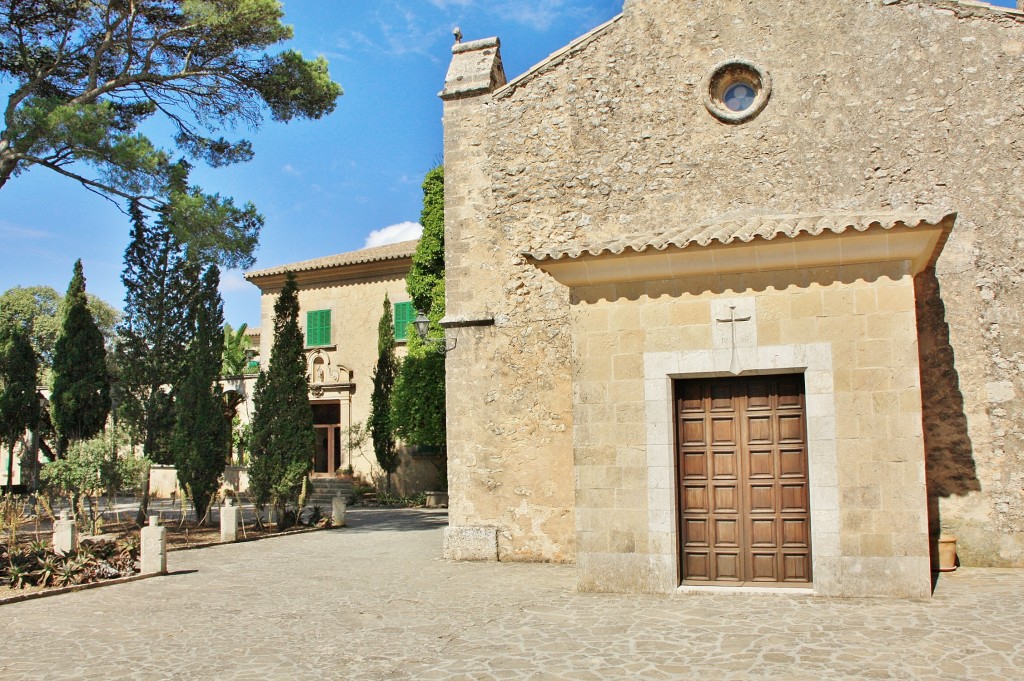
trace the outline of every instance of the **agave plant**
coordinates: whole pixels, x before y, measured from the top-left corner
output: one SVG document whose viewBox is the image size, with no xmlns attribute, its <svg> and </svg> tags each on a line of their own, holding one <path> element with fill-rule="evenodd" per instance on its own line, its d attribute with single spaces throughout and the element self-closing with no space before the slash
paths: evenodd
<svg viewBox="0 0 1024 681">
<path fill-rule="evenodd" d="M 46 540 L 38 539 L 28 542 L 27 549 L 28 553 L 37 556 L 41 556 L 50 550 L 50 544 Z"/>
<path fill-rule="evenodd" d="M 53 581 L 59 568 L 59 561 L 57 556 L 52 553 L 47 553 L 35 556 L 39 566 L 32 572 L 32 576 L 37 586 L 46 587 Z"/>
<path fill-rule="evenodd" d="M 120 551 L 122 557 L 133 560 L 138 556 L 141 544 L 140 537 L 135 535 L 132 535 L 120 541 L 117 545 Z"/>
<path fill-rule="evenodd" d="M 31 583 L 31 579 L 32 575 L 30 569 L 18 560 L 13 560 L 8 564 L 6 580 L 11 589 L 20 589 Z"/>
<path fill-rule="evenodd" d="M 54 574 L 53 582 L 55 586 L 70 586 L 76 584 L 82 583 L 82 570 L 84 563 L 81 559 L 68 556 L 64 560 L 58 567 Z"/>
<path fill-rule="evenodd" d="M 117 552 L 117 545 L 111 541 L 104 540 L 84 543 L 80 547 L 80 555 L 82 555 L 82 551 L 92 559 L 105 560 L 112 558 Z"/>
</svg>

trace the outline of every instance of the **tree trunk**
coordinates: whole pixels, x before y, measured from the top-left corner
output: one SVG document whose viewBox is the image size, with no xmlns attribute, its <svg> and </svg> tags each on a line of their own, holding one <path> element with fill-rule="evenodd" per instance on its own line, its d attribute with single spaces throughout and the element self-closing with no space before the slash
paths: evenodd
<svg viewBox="0 0 1024 681">
<path fill-rule="evenodd" d="M 9 178 L 11 177 L 18 164 L 18 160 L 14 157 L 10 147 L 10 142 L 7 140 L 0 140 L 0 189 L 4 186 Z"/>
<path fill-rule="evenodd" d="M 8 453 L 7 480 L 6 486 L 8 495 L 13 492 L 13 464 L 14 442 L 13 440 L 9 442 Z"/>
<path fill-rule="evenodd" d="M 28 459 L 29 467 L 29 480 L 27 484 L 27 489 L 34 493 L 39 491 L 39 454 L 41 438 L 37 429 L 31 431 L 31 437 L 29 447 Z M 22 482 L 25 483 L 25 459 L 23 456 L 22 477 Z"/>
<path fill-rule="evenodd" d="M 143 493 L 135 520 L 136 524 L 141 527 L 145 526 L 150 498 L 150 479 L 148 474 L 143 485 Z"/>
</svg>

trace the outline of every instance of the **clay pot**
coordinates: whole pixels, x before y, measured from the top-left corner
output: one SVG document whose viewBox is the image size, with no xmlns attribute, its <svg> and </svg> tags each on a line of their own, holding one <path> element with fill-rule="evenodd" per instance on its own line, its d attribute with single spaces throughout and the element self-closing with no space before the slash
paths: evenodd
<svg viewBox="0 0 1024 681">
<path fill-rule="evenodd" d="M 956 555 L 956 546 L 957 536 L 943 534 L 939 537 L 938 544 L 939 568 L 939 572 L 947 572 L 957 570 Z"/>
</svg>

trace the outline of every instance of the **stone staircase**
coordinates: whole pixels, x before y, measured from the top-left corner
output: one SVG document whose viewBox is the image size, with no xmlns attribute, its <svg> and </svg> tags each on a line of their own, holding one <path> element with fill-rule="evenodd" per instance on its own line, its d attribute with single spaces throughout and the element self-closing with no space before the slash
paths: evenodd
<svg viewBox="0 0 1024 681">
<path fill-rule="evenodd" d="M 330 516 L 333 498 L 337 495 L 342 495 L 347 501 L 352 493 L 352 481 L 348 479 L 334 478 L 311 478 L 309 495 L 306 501 L 306 507 L 320 506 L 326 515 Z"/>
</svg>

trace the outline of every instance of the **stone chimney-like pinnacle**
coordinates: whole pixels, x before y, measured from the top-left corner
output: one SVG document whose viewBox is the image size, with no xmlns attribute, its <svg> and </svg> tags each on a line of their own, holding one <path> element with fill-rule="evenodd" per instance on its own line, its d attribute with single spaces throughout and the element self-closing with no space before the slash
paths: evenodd
<svg viewBox="0 0 1024 681">
<path fill-rule="evenodd" d="M 438 94 L 444 101 L 476 96 L 492 92 L 507 82 L 500 56 L 500 42 L 497 37 L 461 42 L 461 31 L 455 30 L 456 42 L 452 49 L 453 57 L 446 77 L 444 89 Z"/>
</svg>

